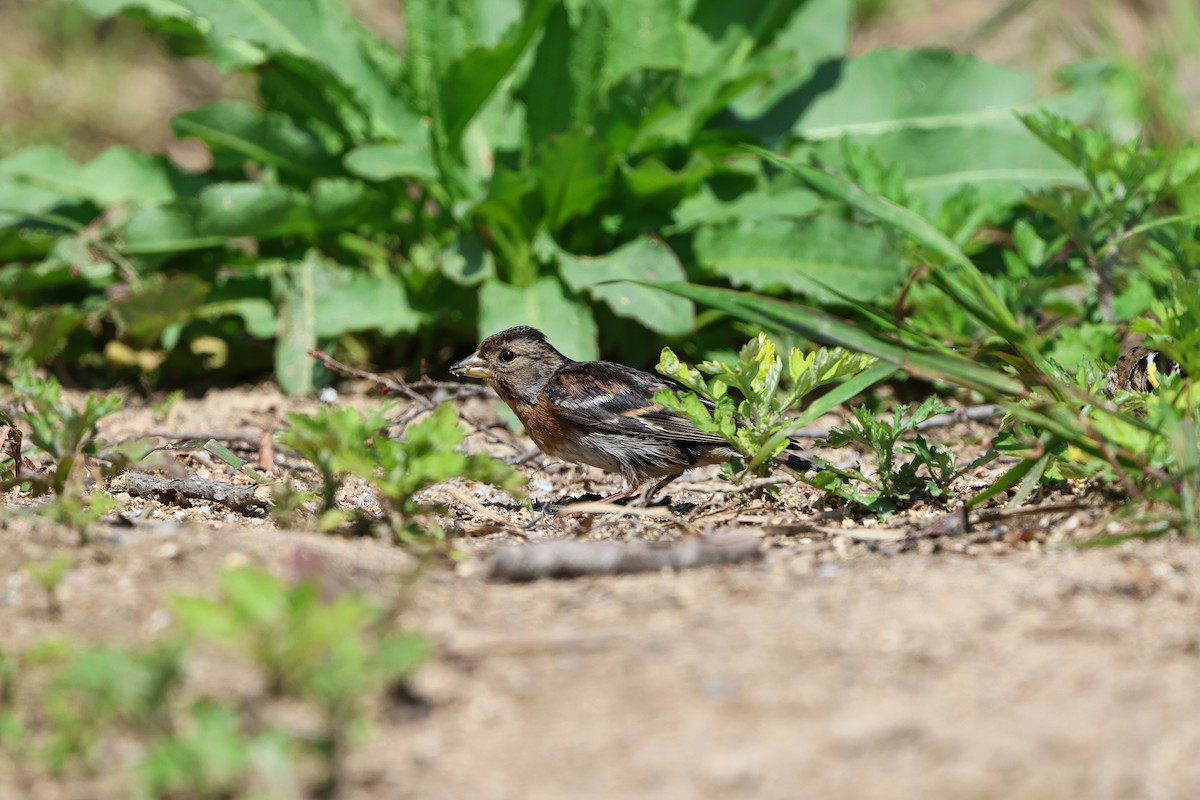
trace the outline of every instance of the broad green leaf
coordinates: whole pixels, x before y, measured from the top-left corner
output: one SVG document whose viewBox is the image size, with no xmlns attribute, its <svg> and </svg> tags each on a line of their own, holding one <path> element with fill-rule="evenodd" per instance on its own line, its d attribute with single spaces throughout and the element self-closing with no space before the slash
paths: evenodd
<svg viewBox="0 0 1200 800">
<path fill-rule="evenodd" d="M 119 326 L 134 340 L 146 344 L 156 344 L 156 340 L 167 327 L 181 320 L 186 320 L 204 301 L 210 290 L 209 284 L 194 275 L 183 273 L 147 282 L 132 290 L 129 295 L 113 304 L 112 313 Z"/>
<path fill-rule="evenodd" d="M 172 129 L 178 137 L 196 137 L 208 144 L 215 152 L 224 151 L 235 153 L 250 161 L 307 176 L 327 175 L 337 171 L 336 161 L 311 131 L 300 125 L 289 116 L 275 112 L 263 112 L 241 103 L 215 103 L 176 115 L 171 122 Z"/>
<path fill-rule="evenodd" d="M 172 200 L 176 195 L 176 187 L 195 187 L 198 180 L 180 173 L 166 158 L 121 147 L 107 149 L 82 167 L 57 147 L 38 146 L 18 152 L 0 162 L 0 186 L 10 183 L 18 190 L 15 197 L 6 190 L 0 198 L 0 212 L 15 207 L 32 212 L 47 209 L 68 200 L 87 200 L 101 207 L 129 201 L 147 205 Z"/>
<path fill-rule="evenodd" d="M 608 30 L 608 16 L 602 3 L 586 3 L 573 21 L 565 4 L 556 5 L 545 25 L 530 73 L 520 93 L 526 107 L 530 141 L 536 144 L 550 135 L 564 131 L 574 123 L 587 123 L 596 104 L 599 84 L 595 77 L 601 74 L 609 45 Z"/>
<path fill-rule="evenodd" d="M 311 278 L 316 300 L 314 310 L 313 327 L 318 337 L 336 336 L 350 331 L 375 330 L 387 336 L 416 329 L 421 318 L 411 307 L 404 284 L 400 276 L 394 273 L 377 274 L 339 265 L 313 255 L 307 260 L 311 267 Z"/>
<path fill-rule="evenodd" d="M 765 29 L 773 47 L 787 56 L 767 66 L 769 76 L 741 95 L 733 105 L 735 112 L 743 118 L 756 118 L 766 111 L 774 104 L 809 80 L 820 65 L 843 55 L 848 44 L 855 7 L 854 0 L 810 0 L 779 4 L 790 9 L 790 17 L 783 26 Z M 729 3 L 724 0 L 706 0 L 711 5 L 743 9 L 743 14 L 757 9 L 757 3 Z"/>
<path fill-rule="evenodd" d="M 875 134 L 899 130 L 932 130 L 950 127 L 980 128 L 998 123 L 1013 127 L 1018 125 L 1012 112 L 1035 108 L 1036 88 L 1032 74 L 1020 70 L 982 62 L 970 56 L 942 50 L 878 50 L 844 62 L 837 85 L 814 100 L 796 122 L 796 132 L 808 139 L 826 139 Z"/>
<path fill-rule="evenodd" d="M 144 255 L 176 252 L 222 246 L 228 236 L 206 232 L 200 232 L 197 203 L 192 200 L 179 200 L 169 204 L 147 208 L 133 215 L 122 231 L 124 245 L 121 249 L 125 255 Z"/>
<path fill-rule="evenodd" d="M 197 227 L 201 233 L 228 237 L 251 236 L 264 238 L 312 230 L 313 224 L 306 197 L 297 190 L 284 186 L 246 182 L 215 184 L 206 188 L 199 196 Z"/>
<path fill-rule="evenodd" d="M 394 88 L 393 79 L 374 59 L 373 51 L 383 46 L 338 0 L 176 0 L 206 22 L 210 40 L 246 41 L 271 52 L 300 58 L 323 66 L 362 102 L 378 131 L 405 139 L 420 126 L 419 117 Z"/>
<path fill-rule="evenodd" d="M 639 150 L 658 125 L 678 119 L 680 103 L 679 73 L 662 70 L 639 70 L 625 76 L 608 88 L 599 100 L 594 117 L 594 127 L 613 153 L 626 153 Z"/>
<path fill-rule="evenodd" d="M 706 157 L 694 155 L 681 169 L 672 169 L 657 158 L 647 157 L 639 160 L 635 167 L 624 163 L 620 165 L 621 177 L 637 208 L 650 205 L 666 210 L 674 207 L 698 185 L 710 175 L 713 169 L 712 163 Z"/>
<path fill-rule="evenodd" d="M 963 186 L 981 185 L 987 190 L 982 198 L 994 207 L 1009 206 L 1023 190 L 1076 179 L 1066 164 L 1021 126 L 1014 114 L 1035 109 L 1053 101 L 1040 100 L 1032 74 L 945 51 L 921 50 L 880 50 L 842 61 L 838 70 L 824 70 L 749 127 L 768 142 L 790 133 L 811 141 L 830 143 L 818 150 L 825 160 L 836 163 L 842 141 L 873 150 L 884 162 L 904 164 L 907 189 L 933 204 L 934 208 Z M 1102 87 L 1081 86 L 1074 92 L 1097 95 Z"/>
<path fill-rule="evenodd" d="M 602 141 L 581 129 L 573 129 L 565 133 L 551 137 L 540 145 L 534 154 L 531 165 L 538 175 L 545 212 L 545 223 L 549 230 L 556 231 L 573 218 L 590 212 L 608 193 L 610 174 L 607 152 Z"/>
<path fill-rule="evenodd" d="M 597 257 L 579 257 L 564 253 L 559 256 L 561 277 L 568 286 L 606 304 L 616 315 L 634 319 L 651 330 L 667 335 L 684 335 L 694 326 L 694 311 L 692 303 L 683 298 L 656 290 L 652 283 L 686 280 L 685 272 L 674 255 L 664 244 L 648 237 L 642 237 L 605 255 Z"/>
<path fill-rule="evenodd" d="M 476 47 L 454 62 L 437 81 L 440 121 L 444 132 L 450 142 L 458 142 L 470 122 L 505 78 L 540 30 L 554 4 L 554 0 L 528 0 L 519 24 L 514 31 L 494 47 Z"/>
<path fill-rule="evenodd" d="M 543 331 L 551 343 L 566 355 L 579 360 L 595 359 L 598 355 L 596 324 L 589 309 L 574 293 L 569 293 L 557 277 L 545 276 L 526 287 L 517 287 L 497 281 L 490 281 L 481 286 L 479 294 L 480 315 L 479 320 L 480 338 L 515 325 L 530 325 Z"/>
<path fill-rule="evenodd" d="M 706 270 L 727 278 L 733 285 L 764 291 L 790 290 L 824 302 L 836 302 L 841 298 L 823 288 L 830 285 L 853 299 L 872 300 L 880 298 L 904 279 L 905 269 L 899 257 L 891 251 L 880 232 L 852 224 L 831 215 L 798 220 L 780 219 L 702 227 L 696 233 L 694 246 L 697 260 Z"/>
<path fill-rule="evenodd" d="M 483 245 L 477 234 L 465 229 L 460 231 L 453 245 L 443 251 L 439 260 L 441 273 L 455 283 L 466 286 L 476 285 L 484 281 L 495 277 L 495 258 Z"/>
<path fill-rule="evenodd" d="M 681 0 L 658 0 L 654 2 L 639 0 L 608 0 L 604 5 L 608 13 L 608 54 L 602 79 L 605 86 L 611 85 L 633 72 L 645 69 L 677 70 L 683 67 L 685 56 L 684 20 Z"/>
<path fill-rule="evenodd" d="M 313 221 L 317 228 L 324 230 L 351 228 L 379 214 L 386 201 L 382 194 L 358 180 L 346 178 L 320 178 L 312 183 L 309 194 L 309 202 Z"/>
<path fill-rule="evenodd" d="M 931 379 L 939 379 L 994 396 L 1020 397 L 1026 393 L 1021 383 L 1004 372 L 978 365 L 964 356 L 952 353 L 932 352 L 903 346 L 822 311 L 777 299 L 721 288 L 682 283 L 657 285 L 662 289 L 726 312 L 735 317 L 774 330 L 795 333 L 827 345 L 837 345 L 856 352 L 872 355 L 912 374 Z"/>
<path fill-rule="evenodd" d="M 819 196 L 813 192 L 803 188 L 788 188 L 775 191 L 759 190 L 743 193 L 727 201 L 720 199 L 705 185 L 697 192 L 684 199 L 673 212 L 675 223 L 671 231 L 687 231 L 706 224 L 711 225 L 740 221 L 755 223 L 780 218 L 795 220 L 813 214 L 819 210 L 821 202 Z"/>
<path fill-rule="evenodd" d="M 105 207 L 128 201 L 147 205 L 166 202 L 181 194 L 198 189 L 200 182 L 197 178 L 183 174 L 164 157 L 120 147 L 113 147 L 102 152 L 79 171 L 88 198 L 100 206 Z"/>
<path fill-rule="evenodd" d="M 432 150 L 427 138 L 421 138 L 410 142 L 361 145 L 347 154 L 344 159 L 345 169 L 364 179 L 375 181 L 385 181 L 400 177 L 406 177 L 430 181 L 438 180 L 439 174 Z"/>
</svg>

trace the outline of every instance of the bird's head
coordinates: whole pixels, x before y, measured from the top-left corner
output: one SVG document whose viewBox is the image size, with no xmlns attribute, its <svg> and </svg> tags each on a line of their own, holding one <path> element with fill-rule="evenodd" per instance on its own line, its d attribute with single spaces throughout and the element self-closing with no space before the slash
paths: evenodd
<svg viewBox="0 0 1200 800">
<path fill-rule="evenodd" d="M 541 331 L 528 326 L 518 326 L 493 334 L 482 341 L 474 353 L 450 367 L 451 373 L 459 376 L 483 379 L 507 401 L 515 398 L 533 404 L 554 372 L 571 361 L 552 346 Z"/>
</svg>

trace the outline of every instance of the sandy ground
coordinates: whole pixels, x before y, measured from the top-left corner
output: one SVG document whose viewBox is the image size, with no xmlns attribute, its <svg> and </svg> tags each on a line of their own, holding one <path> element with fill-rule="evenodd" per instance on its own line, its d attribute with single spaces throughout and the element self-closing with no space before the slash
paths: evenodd
<svg viewBox="0 0 1200 800">
<path fill-rule="evenodd" d="M 891 527 L 839 519 L 804 487 L 787 487 L 776 501 L 706 493 L 713 475 L 673 491 L 672 520 L 599 514 L 583 520 L 505 509 L 490 488 L 464 484 L 441 488 L 450 510 L 444 518 L 468 559 L 429 565 L 403 604 L 398 625 L 427 634 L 439 652 L 410 682 L 418 704 L 408 714 L 384 714 L 352 758 L 350 798 L 406 798 L 1187 797 L 1200 795 L 1200 552 L 1192 542 L 1164 540 L 1080 550 L 1077 541 L 1106 527 L 1118 507 L 1086 492 L 1068 498 L 1072 510 L 1016 517 L 961 535 L 919 537 L 929 511 L 894 520 Z M 117 495 L 132 526 L 103 526 L 89 546 L 76 545 L 71 534 L 17 512 L 28 500 L 11 493 L 0 507 L 0 551 L 5 573 L 0 596 L 0 641 L 14 651 L 50 636 L 129 642 L 153 639 L 172 623 L 164 605 L 171 594 L 211 592 L 223 566 L 258 563 L 283 576 L 316 575 L 329 590 L 354 589 L 385 602 L 396 597 L 417 559 L 387 542 L 289 530 L 209 504 L 185 509 Z M 764 557 L 753 562 L 688 570 L 515 584 L 489 581 L 482 566 L 492 550 L 543 539 L 673 540 L 730 529 L 761 537 Z M 277 426 L 291 403 L 271 388 L 217 392 L 178 404 L 164 421 L 133 401 L 105 424 L 112 439 L 138 431 L 257 433 Z M 525 464 L 535 497 L 609 490 L 609 478 L 533 459 Z M 27 796 L 0 765 L 0 798 L 120 798 L 114 783 L 39 782 Z M 21 565 L 69 552 L 73 564 L 62 588 L 63 616 L 55 620 Z M 219 462 L 180 458 L 191 472 L 225 480 Z M 492 406 L 473 399 L 469 413 L 478 420 Z"/>
</svg>

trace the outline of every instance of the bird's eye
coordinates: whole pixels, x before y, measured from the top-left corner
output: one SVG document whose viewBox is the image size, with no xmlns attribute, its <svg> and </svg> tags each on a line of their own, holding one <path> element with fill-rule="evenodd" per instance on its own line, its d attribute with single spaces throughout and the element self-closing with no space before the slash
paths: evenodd
<svg viewBox="0 0 1200 800">
<path fill-rule="evenodd" d="M 505 363 L 512 362 L 515 358 L 515 354 L 510 350 L 503 350 L 500 354 L 500 360 Z"/>
</svg>

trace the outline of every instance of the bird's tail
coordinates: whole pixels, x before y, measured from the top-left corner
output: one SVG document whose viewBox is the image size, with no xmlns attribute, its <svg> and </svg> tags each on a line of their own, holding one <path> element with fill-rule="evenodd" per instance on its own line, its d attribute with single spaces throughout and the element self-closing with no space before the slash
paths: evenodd
<svg viewBox="0 0 1200 800">
<path fill-rule="evenodd" d="M 805 456 L 800 452 L 798 443 L 793 441 L 775 460 L 777 464 L 800 473 L 808 472 L 813 466 L 811 460 Z"/>
</svg>

